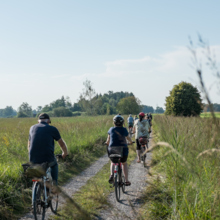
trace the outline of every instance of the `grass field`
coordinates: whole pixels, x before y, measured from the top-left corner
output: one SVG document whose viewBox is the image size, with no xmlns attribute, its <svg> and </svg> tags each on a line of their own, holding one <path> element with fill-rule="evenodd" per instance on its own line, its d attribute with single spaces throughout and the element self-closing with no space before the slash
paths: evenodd
<svg viewBox="0 0 220 220">
<path fill-rule="evenodd" d="M 219 158 L 220 154 L 220 119 L 215 124 L 212 118 L 189 118 L 165 116 L 155 116 L 153 123 L 155 141 L 161 141 L 155 146 L 152 162 L 153 169 L 150 171 L 153 175 L 150 179 L 150 183 L 144 195 L 146 203 L 142 209 L 143 219 L 220 219 L 220 162 Z M 167 143 L 159 143 L 162 141 Z"/>
<path fill-rule="evenodd" d="M 211 117 L 211 113 L 209 112 L 204 112 L 206 113 L 201 113 L 200 117 L 204 118 L 205 116 L 205 118 L 210 117 Z M 215 112 L 215 117 L 220 118 L 220 112 Z"/>
<path fill-rule="evenodd" d="M 30 126 L 37 123 L 36 119 L 17 119 L 0 119 L 0 199 L 0 219 L 11 219 L 16 218 L 16 214 L 27 210 L 27 208 L 30 204 L 31 192 L 25 188 L 26 183 L 22 176 L 22 169 L 21 164 L 27 162 L 28 160 L 27 144 Z M 64 118 L 52 118 L 52 124 L 59 129 L 61 136 L 67 144 L 70 155 L 68 163 L 60 167 L 59 178 L 59 182 L 62 183 L 75 173 L 76 174 L 105 152 L 105 148 L 99 144 L 106 140 L 108 130 L 112 125 L 112 116 L 98 116 L 96 117 L 86 117 Z M 60 148 L 56 143 L 56 154 L 61 152 Z"/>
</svg>

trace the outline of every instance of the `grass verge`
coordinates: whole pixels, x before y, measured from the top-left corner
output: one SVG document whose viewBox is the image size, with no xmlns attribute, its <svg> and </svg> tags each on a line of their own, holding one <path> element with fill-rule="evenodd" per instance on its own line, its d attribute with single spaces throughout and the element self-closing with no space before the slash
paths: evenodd
<svg viewBox="0 0 220 220">
<path fill-rule="evenodd" d="M 189 118 L 165 116 L 155 116 L 154 121 L 154 133 L 156 144 L 153 149 L 151 176 L 149 180 L 148 186 L 144 195 L 145 204 L 142 208 L 142 212 L 141 219 L 220 219 L 220 173 L 219 169 L 220 165 L 219 155 L 220 137 L 220 120 L 216 120 L 216 124 L 211 118 L 209 120 L 201 118 Z"/>
<path fill-rule="evenodd" d="M 31 202 L 31 197 L 30 180 L 26 180 L 22 175 L 22 169 L 21 164 L 28 161 L 27 143 L 29 130 L 30 126 L 36 123 L 36 119 L 30 118 L 21 119 L 15 118 L 17 119 L 0 119 L 1 126 L 0 129 L 0 220 L 9 219 L 17 219 L 21 214 L 28 211 L 27 207 L 30 207 Z M 99 116 L 95 117 L 86 117 L 64 118 L 52 118 L 53 125 L 59 129 L 61 136 L 67 144 L 70 156 L 67 162 L 59 166 L 59 183 L 61 184 L 74 175 L 79 173 L 88 166 L 96 159 L 102 155 L 105 151 L 105 149 L 99 145 L 106 139 L 108 129 L 112 124 L 112 116 Z M 55 147 L 55 153 L 60 153 L 60 149 L 57 144 Z"/>
</svg>

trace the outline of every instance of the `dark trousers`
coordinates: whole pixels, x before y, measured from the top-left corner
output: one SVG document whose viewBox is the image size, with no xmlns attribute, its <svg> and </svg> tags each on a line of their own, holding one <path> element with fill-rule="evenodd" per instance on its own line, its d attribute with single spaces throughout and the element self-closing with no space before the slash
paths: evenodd
<svg viewBox="0 0 220 220">
<path fill-rule="evenodd" d="M 56 185 L 58 185 L 58 164 L 55 164 L 55 165 L 51 167 L 51 175 L 53 180 L 55 181 Z"/>
</svg>

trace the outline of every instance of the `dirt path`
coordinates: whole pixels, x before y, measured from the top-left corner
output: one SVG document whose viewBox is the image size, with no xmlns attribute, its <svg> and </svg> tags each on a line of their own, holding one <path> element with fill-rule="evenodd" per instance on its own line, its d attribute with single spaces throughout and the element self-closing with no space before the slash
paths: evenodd
<svg viewBox="0 0 220 220">
<path fill-rule="evenodd" d="M 136 163 L 136 158 L 131 164 L 129 167 L 129 181 L 131 182 L 131 186 L 127 187 L 126 188 L 126 192 L 125 194 L 121 193 L 121 201 L 120 203 L 116 201 L 114 192 L 111 193 L 108 200 L 111 205 L 111 207 L 110 208 L 106 210 L 102 210 L 98 218 L 96 219 L 100 220 L 116 220 L 133 219 L 137 219 L 138 211 L 139 206 L 140 208 L 141 202 L 139 198 L 141 194 L 141 192 L 147 184 L 146 183 L 147 174 L 148 170 L 146 166 L 145 168 L 142 163 Z M 146 160 L 146 164 L 149 164 L 151 159 L 151 153 L 148 153 L 147 156 Z"/>
<path fill-rule="evenodd" d="M 88 168 L 80 174 L 77 176 L 69 180 L 69 182 L 62 187 L 62 189 L 68 196 L 72 197 L 73 194 L 77 191 L 84 185 L 85 185 L 88 180 L 92 177 L 99 171 L 101 170 L 104 165 L 108 163 L 109 160 L 106 154 L 100 158 Z M 26 215 L 19 219 L 22 220 L 33 220 L 34 218 L 33 214 L 31 213 L 27 213 Z M 59 199 L 59 207 L 61 207 L 65 204 L 65 200 L 61 197 Z M 49 208 L 46 213 L 45 219 L 47 219 L 53 214 Z"/>
</svg>

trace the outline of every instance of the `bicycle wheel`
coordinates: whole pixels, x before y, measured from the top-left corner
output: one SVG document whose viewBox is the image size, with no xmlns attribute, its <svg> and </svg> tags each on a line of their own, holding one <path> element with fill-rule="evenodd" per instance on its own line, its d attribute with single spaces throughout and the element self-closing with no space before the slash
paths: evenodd
<svg viewBox="0 0 220 220">
<path fill-rule="evenodd" d="M 120 171 L 118 171 L 117 175 L 116 173 L 117 177 L 116 175 L 114 179 L 115 183 L 115 185 L 114 183 L 115 187 L 115 193 L 116 199 L 119 203 L 120 199 Z"/>
<path fill-rule="evenodd" d="M 53 182 L 52 184 L 51 191 L 50 198 L 51 196 L 50 205 L 51 211 L 56 214 L 58 207 L 58 193 L 55 192 L 56 189 L 55 188 L 53 185 Z"/>
<path fill-rule="evenodd" d="M 123 174 L 121 176 L 121 181 L 122 187 L 121 185 L 123 193 L 125 193 L 125 178 Z"/>
<path fill-rule="evenodd" d="M 40 182 L 36 182 L 33 189 L 34 190 L 33 195 L 33 199 L 32 197 L 33 201 L 32 200 L 33 208 L 33 212 L 35 220 L 44 220 L 45 216 L 45 211 L 46 207 L 45 209 L 44 198 L 44 191 L 42 186 Z"/>
</svg>

